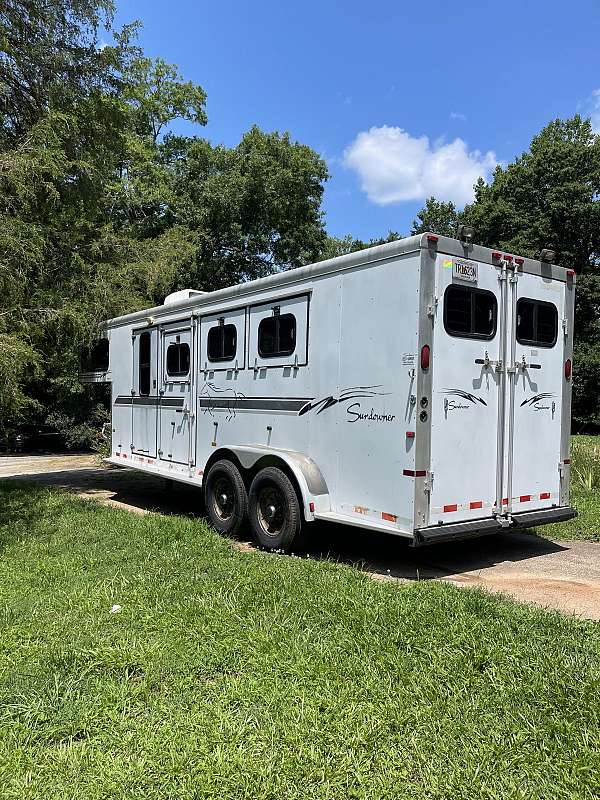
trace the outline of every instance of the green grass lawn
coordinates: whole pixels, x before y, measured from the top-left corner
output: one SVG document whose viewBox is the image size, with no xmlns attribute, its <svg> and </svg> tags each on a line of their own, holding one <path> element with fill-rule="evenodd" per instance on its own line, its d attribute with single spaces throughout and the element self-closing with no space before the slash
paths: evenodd
<svg viewBox="0 0 600 800">
<path fill-rule="evenodd" d="M 543 536 L 556 539 L 583 539 L 600 542 L 600 436 L 573 436 L 571 442 L 572 465 L 571 470 L 571 504 L 578 510 L 578 517 L 565 523 L 540 527 L 536 532 Z"/>
<path fill-rule="evenodd" d="M 0 797 L 24 800 L 119 798 L 317 799 L 382 798 L 593 798 L 600 792 L 600 626 L 532 608 L 477 591 L 432 582 L 403 585 L 376 582 L 352 568 L 334 563 L 237 550 L 197 520 L 153 514 L 143 517 L 40 488 L 5 483 L 0 488 Z"/>
</svg>

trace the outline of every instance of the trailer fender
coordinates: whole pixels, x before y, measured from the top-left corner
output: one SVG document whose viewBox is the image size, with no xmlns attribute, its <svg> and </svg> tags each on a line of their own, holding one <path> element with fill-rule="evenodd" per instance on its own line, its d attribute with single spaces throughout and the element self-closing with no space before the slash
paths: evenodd
<svg viewBox="0 0 600 800">
<path fill-rule="evenodd" d="M 329 494 L 328 487 L 320 470 L 314 461 L 306 455 L 293 451 L 255 446 L 229 446 L 214 453 L 211 458 L 211 462 L 223 456 L 228 452 L 234 455 L 245 470 L 252 470 L 260 466 L 259 462 L 264 461 L 264 466 L 276 466 L 278 461 L 286 466 L 294 477 L 302 496 L 305 518 L 308 522 L 314 520 L 314 511 L 330 511 Z"/>
</svg>

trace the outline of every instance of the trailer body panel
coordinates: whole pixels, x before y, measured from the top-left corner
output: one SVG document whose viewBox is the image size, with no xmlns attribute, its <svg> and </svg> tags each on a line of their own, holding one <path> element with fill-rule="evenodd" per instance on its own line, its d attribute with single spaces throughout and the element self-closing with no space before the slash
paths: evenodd
<svg viewBox="0 0 600 800">
<path fill-rule="evenodd" d="M 566 376 L 564 362 L 572 356 L 573 277 L 562 268 L 426 234 L 211 293 L 182 292 L 162 306 L 108 321 L 103 327 L 110 342 L 110 366 L 101 373 L 113 383 L 113 451 L 108 461 L 201 486 L 208 468 L 219 458 L 230 458 L 249 478 L 263 465 L 281 464 L 295 482 L 307 521 L 320 518 L 408 536 L 417 544 L 496 530 L 531 519 L 550 520 L 549 511 L 567 515 L 571 376 Z"/>
</svg>

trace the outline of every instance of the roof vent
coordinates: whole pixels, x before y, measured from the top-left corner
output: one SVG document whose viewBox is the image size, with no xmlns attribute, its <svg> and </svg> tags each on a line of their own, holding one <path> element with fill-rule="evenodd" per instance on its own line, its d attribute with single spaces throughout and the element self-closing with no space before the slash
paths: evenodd
<svg viewBox="0 0 600 800">
<path fill-rule="evenodd" d="M 171 305 L 186 301 L 196 296 L 207 294 L 207 292 L 191 289 L 186 289 L 174 292 L 166 296 L 164 300 L 164 305 Z"/>
</svg>

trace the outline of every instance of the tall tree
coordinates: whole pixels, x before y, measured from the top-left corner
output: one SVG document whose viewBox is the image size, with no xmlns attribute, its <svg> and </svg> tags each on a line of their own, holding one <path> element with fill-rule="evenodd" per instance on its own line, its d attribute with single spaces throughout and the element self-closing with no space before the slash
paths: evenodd
<svg viewBox="0 0 600 800">
<path fill-rule="evenodd" d="M 206 124 L 204 89 L 182 78 L 174 65 L 146 58 L 135 42 L 137 24 L 113 31 L 111 0 L 6 0 L 0 6 L 0 414 L 0 433 L 26 419 L 52 421 L 71 431 L 81 431 L 86 418 L 95 416 L 91 397 L 78 380 L 78 349 L 93 334 L 100 319 L 160 302 L 168 291 L 190 285 L 210 289 L 294 266 L 317 257 L 325 237 L 320 206 L 327 167 L 315 152 L 283 135 L 252 129 L 235 148 L 215 147 L 203 139 L 171 136 L 168 125 L 177 118 Z"/>
<path fill-rule="evenodd" d="M 317 258 L 325 239 L 321 208 L 323 184 L 327 177 L 326 164 L 311 148 L 291 140 L 288 134 L 265 133 L 254 126 L 235 148 L 213 147 L 207 140 L 167 137 L 161 152 L 170 160 L 174 173 L 172 212 L 174 218 L 194 240 L 196 251 L 184 272 L 186 281 L 205 290 L 260 277 L 279 270 L 292 268 Z"/>
<path fill-rule="evenodd" d="M 433 197 L 429 197 L 426 201 L 424 208 L 419 211 L 415 220 L 413 221 L 411 233 L 416 234 L 430 232 L 446 236 L 455 236 L 460 219 L 460 215 L 455 206 L 451 201 L 447 202 L 437 200 Z"/>
</svg>

